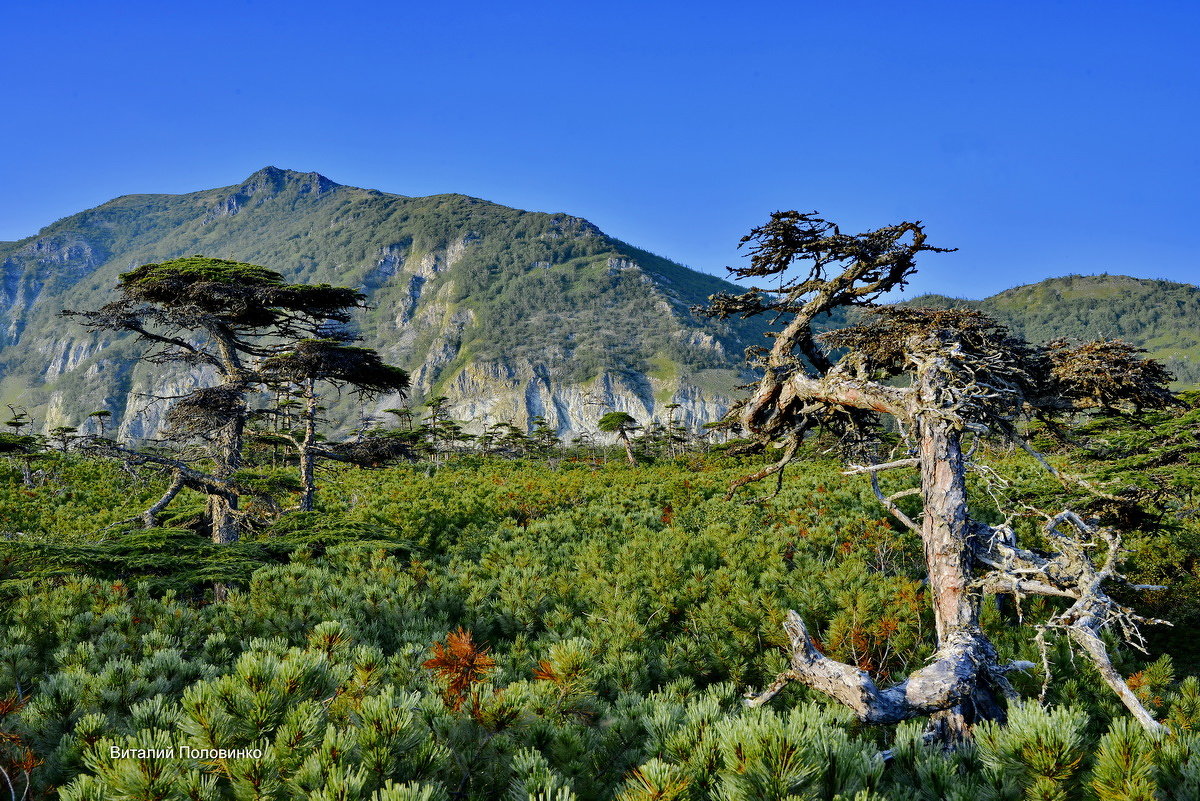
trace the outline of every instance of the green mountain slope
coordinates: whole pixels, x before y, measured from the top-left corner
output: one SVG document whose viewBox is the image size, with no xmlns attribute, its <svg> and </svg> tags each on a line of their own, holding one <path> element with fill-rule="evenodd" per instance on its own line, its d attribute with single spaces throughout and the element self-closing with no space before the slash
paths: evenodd
<svg viewBox="0 0 1200 801">
<path fill-rule="evenodd" d="M 679 402 L 685 419 L 697 424 L 722 414 L 742 377 L 739 364 L 745 346 L 761 341 L 759 324 L 723 324 L 695 317 L 688 308 L 731 285 L 610 238 L 585 220 L 567 215 L 524 212 L 458 194 L 415 198 L 339 185 L 317 174 L 265 168 L 238 185 L 181 195 L 129 195 L 59 221 L 28 239 L 0 245 L 0 364 L 0 398 L 38 409 L 49 424 L 76 423 L 95 408 L 111 408 L 126 436 L 147 436 L 157 428 L 162 410 L 138 395 L 175 394 L 205 380 L 201 374 L 152 372 L 136 363 L 131 343 L 96 338 L 55 316 L 62 308 L 91 309 L 109 300 L 118 274 L 140 264 L 195 253 L 258 263 L 284 272 L 293 281 L 344 284 L 363 288 L 373 306 L 359 322 L 365 342 L 415 374 L 415 401 L 436 394 L 450 395 L 461 419 L 523 422 L 542 414 L 563 433 L 584 430 L 606 409 L 626 410 L 643 420 L 658 416 L 664 403 Z M 400 398 L 384 398 L 377 408 L 398 405 Z M 359 414 L 347 403 L 342 415 Z"/>
<path fill-rule="evenodd" d="M 939 295 L 925 295 L 906 301 L 907 305 L 976 308 L 1004 322 L 1016 333 L 1033 342 L 1044 342 L 1060 336 L 1074 340 L 1121 339 L 1143 348 L 1168 365 L 1181 385 L 1200 384 L 1200 287 L 1188 284 L 1112 275 L 1085 276 L 1071 275 L 1013 288 L 982 300 L 957 299 Z"/>
</svg>

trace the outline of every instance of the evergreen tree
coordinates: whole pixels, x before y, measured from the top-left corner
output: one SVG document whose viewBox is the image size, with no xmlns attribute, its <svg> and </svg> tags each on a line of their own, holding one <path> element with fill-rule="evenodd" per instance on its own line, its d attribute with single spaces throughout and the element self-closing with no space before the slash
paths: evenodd
<svg viewBox="0 0 1200 801">
<path fill-rule="evenodd" d="M 339 388 L 351 387 L 362 394 L 400 393 L 407 389 L 409 382 L 407 373 L 401 369 L 385 364 L 374 350 L 354 347 L 335 339 L 307 339 L 297 342 L 291 350 L 270 357 L 263 361 L 259 369 L 266 380 L 283 381 L 299 387 L 301 430 L 297 436 L 282 430 L 278 435 L 295 447 L 299 456 L 301 490 L 300 511 L 313 511 L 315 501 L 315 468 L 317 459 L 322 458 L 358 463 L 381 461 L 391 454 L 385 446 L 392 445 L 395 454 L 406 453 L 408 448 L 398 439 L 376 439 L 371 441 L 375 448 L 345 444 L 331 447 L 318 445 L 317 425 L 320 395 L 317 390 L 319 382 Z"/>
<path fill-rule="evenodd" d="M 282 274 L 257 265 L 197 256 L 144 265 L 120 276 L 118 284 L 119 299 L 95 311 L 63 311 L 93 330 L 132 334 L 148 348 L 142 358 L 156 364 L 174 364 L 210 370 L 217 376 L 218 384 L 193 390 L 175 401 L 167 412 L 168 434 L 177 441 L 202 440 L 213 465 L 211 474 L 196 469 L 181 460 L 117 446 L 104 446 L 134 463 L 163 465 L 173 473 L 169 492 L 155 507 L 154 514 L 164 508 L 185 485 L 208 496 L 208 514 L 213 541 L 223 543 L 237 541 L 243 523 L 239 510 L 239 489 L 233 477 L 241 466 L 250 397 L 260 381 L 252 360 L 276 355 L 298 339 L 322 338 L 349 321 L 350 311 L 362 305 L 363 296 L 350 288 L 285 284 Z"/>
<path fill-rule="evenodd" d="M 636 419 L 626 412 L 615 411 L 607 413 L 601 417 L 597 424 L 600 431 L 607 433 L 615 433 L 625 449 L 628 462 L 632 465 L 637 464 L 629 434 L 639 429 Z"/>
</svg>

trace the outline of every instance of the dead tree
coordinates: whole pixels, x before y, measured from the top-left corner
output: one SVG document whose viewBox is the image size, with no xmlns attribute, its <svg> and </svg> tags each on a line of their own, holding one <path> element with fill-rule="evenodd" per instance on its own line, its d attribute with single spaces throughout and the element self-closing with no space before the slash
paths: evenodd
<svg viewBox="0 0 1200 801">
<path fill-rule="evenodd" d="M 276 355 L 297 339 L 321 336 L 349 321 L 349 311 L 363 304 L 363 296 L 350 288 L 285 284 L 282 274 L 256 265 L 195 256 L 140 267 L 119 276 L 119 299 L 95 311 L 63 311 L 93 330 L 134 334 L 148 349 L 143 359 L 154 364 L 171 364 L 214 370 L 218 384 L 201 388 L 175 400 L 166 416 L 168 437 L 178 442 L 201 440 L 213 467 L 206 473 L 185 461 L 96 441 L 95 447 L 144 464 L 159 464 L 172 471 L 173 479 L 167 494 L 145 515 L 152 520 L 184 485 L 206 494 L 213 541 L 224 544 L 238 539 L 242 523 L 235 473 L 241 467 L 249 398 L 260 379 L 253 361 Z"/>
<path fill-rule="evenodd" d="M 1004 718 L 1004 699 L 1014 694 L 1005 674 L 1028 663 L 1004 664 L 980 626 L 980 604 L 988 594 L 1043 595 L 1066 599 L 1067 607 L 1040 625 L 1038 638 L 1063 631 L 1091 661 L 1134 716 L 1149 730 L 1159 727 L 1112 665 L 1099 632 L 1107 628 L 1137 648 L 1143 645 L 1137 624 L 1149 622 L 1107 595 L 1107 587 L 1124 581 L 1118 570 L 1121 537 L 1068 511 L 1046 517 L 1046 552 L 1021 546 L 1012 525 L 989 526 L 971 516 L 966 480 L 978 445 L 987 437 L 1015 442 L 1038 456 L 1021 435 L 1022 422 L 1034 417 L 1052 423 L 1084 408 L 1161 407 L 1172 403 L 1168 372 L 1124 343 L 1095 343 L 1073 348 L 1060 341 L 1036 348 L 1011 336 L 1003 326 L 976 311 L 889 307 L 871 308 L 863 323 L 818 337 L 813 326 L 822 316 L 846 306 L 870 306 L 883 293 L 902 287 L 915 270 L 916 255 L 947 250 L 928 246 L 922 225 L 914 221 L 851 236 L 812 214 L 781 212 L 742 240 L 750 246 L 750 267 L 732 270 L 741 277 L 776 277 L 777 287 L 714 297 L 706 313 L 717 316 L 769 314 L 788 322 L 757 363 L 764 373 L 752 397 L 736 410 L 742 426 L 756 440 L 784 448 L 784 458 L 755 477 L 782 472 L 806 433 L 819 427 L 837 435 L 851 464 L 846 474 L 866 476 L 883 508 L 923 540 L 938 646 L 929 663 L 893 686 L 880 688 L 868 673 L 820 653 L 797 612 L 788 612 L 785 629 L 791 643 L 790 667 L 762 692 L 748 697 L 752 707 L 767 702 L 792 680 L 814 687 L 848 706 L 865 722 L 889 723 L 931 715 L 930 737 L 948 743 L 966 737 L 974 721 Z M 888 496 L 880 489 L 881 472 L 914 470 L 917 486 Z M 886 417 L 900 430 L 903 453 L 882 454 L 879 435 Z M 908 516 L 897 502 L 906 495 L 920 498 L 920 514 Z"/>
<path fill-rule="evenodd" d="M 322 443 L 318 440 L 319 384 L 329 384 L 339 389 L 350 387 L 361 394 L 372 395 L 388 392 L 402 393 L 410 386 L 407 372 L 384 363 L 375 350 L 351 346 L 339 339 L 306 339 L 296 343 L 290 350 L 268 358 L 261 364 L 261 373 L 266 380 L 299 386 L 301 403 L 300 431 L 279 430 L 272 435 L 283 440 L 294 448 L 298 454 L 301 484 L 300 511 L 313 511 L 315 503 L 315 469 L 318 458 L 361 465 L 377 463 L 409 454 L 408 444 L 400 438 L 379 438 L 378 442 Z"/>
</svg>

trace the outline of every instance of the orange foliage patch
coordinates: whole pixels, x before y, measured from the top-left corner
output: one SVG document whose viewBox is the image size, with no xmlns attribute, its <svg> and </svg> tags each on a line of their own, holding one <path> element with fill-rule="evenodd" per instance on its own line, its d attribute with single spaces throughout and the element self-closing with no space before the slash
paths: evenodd
<svg viewBox="0 0 1200 801">
<path fill-rule="evenodd" d="M 495 660 L 488 655 L 488 649 L 473 642 L 471 633 L 461 628 L 448 634 L 445 643 L 433 643 L 434 657 L 424 662 L 423 666 L 446 683 L 445 702 L 450 709 L 457 711 L 471 694 L 475 684 L 481 682 L 496 666 Z"/>
</svg>

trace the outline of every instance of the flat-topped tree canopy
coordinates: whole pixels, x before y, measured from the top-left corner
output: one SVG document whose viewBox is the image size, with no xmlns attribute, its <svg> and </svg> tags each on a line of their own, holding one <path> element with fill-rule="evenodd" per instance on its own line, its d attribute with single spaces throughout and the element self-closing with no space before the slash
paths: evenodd
<svg viewBox="0 0 1200 801">
<path fill-rule="evenodd" d="M 266 376 L 289 381 L 320 380 L 353 386 L 357 391 L 370 393 L 401 392 L 409 387 L 409 377 L 406 371 L 385 363 L 375 350 L 348 345 L 336 339 L 303 339 L 295 343 L 290 350 L 264 360 L 260 368 Z"/>
<path fill-rule="evenodd" d="M 126 301 L 150 303 L 179 312 L 191 311 L 198 314 L 213 315 L 230 325 L 246 328 L 263 328 L 283 322 L 293 312 L 333 322 L 349 321 L 349 310 L 363 305 L 364 295 L 350 288 L 327 285 L 298 285 L 285 283 L 281 273 L 253 264 L 195 255 L 161 262 L 143 265 L 120 276 L 118 287 Z"/>
<path fill-rule="evenodd" d="M 38 438 L 34 436 L 0 432 L 0 455 L 27 454 L 35 453 L 38 449 Z"/>
<path fill-rule="evenodd" d="M 868 309 L 864 323 L 817 336 L 819 343 L 845 353 L 836 363 L 840 375 L 862 379 L 885 380 L 916 373 L 922 360 L 935 357 L 942 360 L 943 382 L 954 398 L 954 412 L 965 420 L 992 424 L 1012 421 L 1021 416 L 1045 419 L 1088 409 L 1162 409 L 1179 403 L 1168 389 L 1173 376 L 1161 363 L 1140 357 L 1144 351 L 1121 341 L 1101 341 L 1073 345 L 1062 339 L 1036 346 L 1011 335 L 1006 326 L 976 310 L 888 306 Z M 992 433 L 1012 433 L 1003 426 Z"/>
<path fill-rule="evenodd" d="M 1169 387 L 1175 376 L 1159 362 L 1142 356 L 1147 351 L 1120 340 L 1088 342 L 1073 346 L 1064 339 L 1056 339 L 1042 346 L 1048 358 L 1055 391 L 1076 409 L 1096 409 L 1109 413 L 1128 406 L 1137 411 L 1184 405 L 1170 392 Z"/>
</svg>

